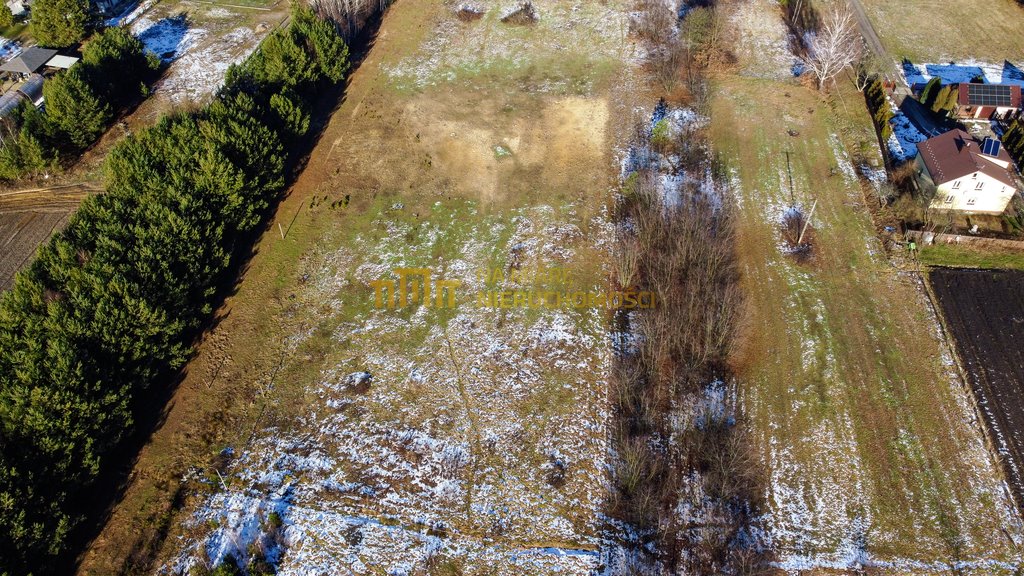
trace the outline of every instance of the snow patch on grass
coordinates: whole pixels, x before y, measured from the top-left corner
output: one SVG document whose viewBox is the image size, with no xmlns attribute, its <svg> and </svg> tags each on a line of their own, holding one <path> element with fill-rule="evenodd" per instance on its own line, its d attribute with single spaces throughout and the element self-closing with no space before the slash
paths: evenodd
<svg viewBox="0 0 1024 576">
<path fill-rule="evenodd" d="M 147 0 L 141 3 L 132 2 L 118 15 L 107 19 L 104 23 L 107 27 L 116 26 L 127 26 L 135 22 L 138 18 L 152 7 L 156 0 Z"/>
<path fill-rule="evenodd" d="M 183 540 L 171 570 L 183 572 L 205 555 L 222 557 L 257 537 L 270 510 L 282 518 L 285 546 L 277 564 L 278 574 L 407 574 L 432 558 L 454 558 L 468 567 L 499 567 L 507 574 L 589 574 L 599 566 L 599 530 L 606 491 L 606 403 L 603 386 L 610 362 L 611 343 L 604 329 L 604 310 L 493 310 L 462 299 L 446 319 L 437 309 L 393 310 L 372 308 L 373 291 L 363 283 L 388 275 L 393 267 L 430 263 L 439 276 L 463 281 L 460 295 L 487 288 L 477 272 L 494 254 L 517 254 L 526 270 L 558 260 L 573 261 L 579 246 L 591 246 L 614 230 L 596 226 L 588 239 L 572 222 L 573 208 L 556 211 L 547 206 L 525 209 L 504 218 L 468 218 L 466 211 L 440 208 L 416 226 L 385 210 L 375 224 L 389 231 L 383 240 L 375 234 L 359 235 L 339 248 L 319 248 L 303 267 L 308 278 L 296 303 L 312 317 L 333 309 L 341 322 L 331 337 L 334 353 L 305 390 L 310 402 L 292 427 L 264 429 L 238 456 L 225 475 L 229 489 L 209 496 L 189 521 L 195 536 Z M 555 488 L 547 479 L 552 457 L 565 467 L 565 484 Z M 441 258 L 434 251 L 439 245 L 450 246 Z"/>
<path fill-rule="evenodd" d="M 937 77 L 941 79 L 942 84 L 961 83 L 970 82 L 977 77 L 982 77 L 985 83 L 994 84 L 1007 84 L 1024 86 L 1024 73 L 1018 65 L 1005 60 L 1003 64 L 996 64 L 971 60 L 965 60 L 960 62 L 940 63 L 927 63 L 915 64 L 911 62 L 904 62 L 902 69 L 905 80 L 911 86 L 925 84 L 933 78 Z"/>
<path fill-rule="evenodd" d="M 740 31 L 736 51 L 741 58 L 743 76 L 747 76 L 782 80 L 792 78 L 797 61 L 789 49 L 789 34 L 781 18 L 780 9 L 777 2 L 769 0 L 756 0 L 738 3 L 736 8 L 730 16 L 730 24 Z"/>
<path fill-rule="evenodd" d="M 215 40 L 200 51 L 189 49 L 206 36 L 206 31 L 201 29 L 190 29 L 175 54 L 175 60 L 164 77 L 156 86 L 156 90 L 163 93 L 176 103 L 199 101 L 210 96 L 223 84 L 225 75 L 230 65 L 244 61 L 258 46 L 258 39 L 253 30 L 245 27 L 239 27 Z"/>
<path fill-rule="evenodd" d="M 917 144 L 928 138 L 925 134 L 921 133 L 913 123 L 889 99 L 889 104 L 894 114 L 890 122 L 892 132 L 887 141 L 887 146 L 892 157 L 895 161 L 900 162 L 911 160 L 916 157 L 918 153 Z"/>
<path fill-rule="evenodd" d="M 206 30 L 190 28 L 184 16 L 178 16 L 161 19 L 155 22 L 147 18 L 142 18 L 134 22 L 131 26 L 131 30 L 143 43 L 147 50 L 160 57 L 165 61 L 171 61 L 183 55 L 207 34 Z"/>
</svg>

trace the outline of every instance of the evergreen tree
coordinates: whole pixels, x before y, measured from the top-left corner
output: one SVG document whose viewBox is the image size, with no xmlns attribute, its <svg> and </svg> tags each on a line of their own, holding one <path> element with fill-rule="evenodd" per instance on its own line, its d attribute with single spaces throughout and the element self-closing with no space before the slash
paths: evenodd
<svg viewBox="0 0 1024 576">
<path fill-rule="evenodd" d="M 14 21 L 14 15 L 10 7 L 5 3 L 0 5 L 0 27 L 8 27 L 13 25 Z"/>
<path fill-rule="evenodd" d="M 36 41 L 42 46 L 56 48 L 64 48 L 80 42 L 86 35 L 88 31 L 91 17 L 89 0 L 36 0 L 31 6 L 31 32 Z"/>
<path fill-rule="evenodd" d="M 328 51 L 348 54 L 342 43 L 309 37 L 332 30 L 308 21 L 275 36 L 242 65 L 232 69 L 230 81 L 206 109 L 168 117 L 119 143 L 109 155 L 107 192 L 86 199 L 65 228 L 42 247 L 36 260 L 17 276 L 12 290 L 0 297 L 0 574 L 53 574 L 53 558 L 66 552 L 68 534 L 81 522 L 85 499 L 107 466 L 106 461 L 132 429 L 133 420 L 151 387 L 184 366 L 195 336 L 212 314 L 217 289 L 247 234 L 255 230 L 284 185 L 286 166 L 295 159 L 284 144 L 306 132 L 309 123 L 308 102 L 319 82 L 335 79 L 331 70 L 347 69 L 347 60 L 323 68 L 318 59 Z M 109 119 L 109 110 L 97 95 L 116 88 L 94 82 L 126 57 L 140 74 L 146 73 L 132 39 L 118 32 L 89 46 L 81 64 L 46 84 L 47 116 L 32 109 L 14 115 L 22 130 L 18 138 L 8 137 L 0 149 L 0 170 L 6 163 L 26 165 L 46 157 L 38 135 L 71 141 L 78 147 L 91 142 Z"/>
<path fill-rule="evenodd" d="M 137 95 L 136 87 L 150 78 L 160 63 L 158 58 L 145 50 L 144 44 L 125 27 L 111 27 L 100 32 L 84 47 L 81 65 L 88 68 L 87 74 L 90 85 L 99 97 L 116 105 L 126 104 L 131 98 Z"/>
<path fill-rule="evenodd" d="M 936 76 L 929 80 L 928 82 L 922 90 L 919 100 L 925 106 L 931 108 L 941 87 L 941 79 Z"/>
<path fill-rule="evenodd" d="M 87 73 L 85 67 L 77 66 L 55 76 L 45 83 L 43 92 L 46 103 L 46 115 L 53 137 L 60 142 L 67 142 L 77 149 L 84 149 L 102 133 L 111 117 L 110 106 L 101 100 L 85 77 Z"/>
</svg>

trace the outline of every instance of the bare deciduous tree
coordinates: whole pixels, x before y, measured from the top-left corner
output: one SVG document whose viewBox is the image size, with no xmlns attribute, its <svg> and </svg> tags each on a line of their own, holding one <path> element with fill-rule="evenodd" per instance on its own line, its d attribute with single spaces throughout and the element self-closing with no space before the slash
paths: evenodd
<svg viewBox="0 0 1024 576">
<path fill-rule="evenodd" d="M 855 86 L 859 92 L 863 92 L 870 84 L 876 76 L 883 75 L 889 70 L 891 63 L 888 63 L 882 58 L 872 51 L 865 49 L 857 60 L 853 65 L 853 81 Z"/>
<path fill-rule="evenodd" d="M 336 23 L 346 41 L 351 41 L 361 29 L 363 25 L 375 12 L 385 10 L 393 0 L 308 0 L 309 4 L 320 17 L 331 20 Z"/>
<path fill-rule="evenodd" d="M 827 14 L 815 36 L 808 47 L 808 54 L 800 59 L 815 76 L 818 89 L 821 90 L 843 70 L 857 62 L 863 51 L 863 40 L 859 33 L 855 19 L 848 6 L 831 11 Z"/>
</svg>

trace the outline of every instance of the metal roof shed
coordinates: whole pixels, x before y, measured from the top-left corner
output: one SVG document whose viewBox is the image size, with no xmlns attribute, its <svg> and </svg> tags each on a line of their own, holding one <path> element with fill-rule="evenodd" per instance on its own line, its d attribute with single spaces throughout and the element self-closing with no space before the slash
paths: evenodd
<svg viewBox="0 0 1024 576">
<path fill-rule="evenodd" d="M 79 58 L 70 56 L 60 55 L 59 54 L 54 56 L 44 64 L 48 67 L 67 69 L 79 60 Z"/>
<path fill-rule="evenodd" d="M 44 77 L 39 74 L 32 74 L 21 86 L 17 87 L 17 91 L 27 97 L 29 101 L 38 106 L 43 98 L 43 91 Z"/>
<path fill-rule="evenodd" d="M 0 119 L 5 118 L 11 114 L 25 99 L 25 96 L 19 92 L 14 91 L 3 94 L 0 98 Z"/>
</svg>

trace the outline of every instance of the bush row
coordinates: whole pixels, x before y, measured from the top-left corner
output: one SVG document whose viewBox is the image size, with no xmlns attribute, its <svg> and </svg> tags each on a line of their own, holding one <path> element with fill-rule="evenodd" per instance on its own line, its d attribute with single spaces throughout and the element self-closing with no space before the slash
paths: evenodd
<svg viewBox="0 0 1024 576">
<path fill-rule="evenodd" d="M 1019 168 L 1024 168 L 1024 122 L 1018 117 L 1011 122 L 1008 128 L 1003 135 L 1002 140 L 1004 146 L 1008 153 L 1016 163 Z"/>
<path fill-rule="evenodd" d="M 880 134 L 883 142 L 889 139 L 892 134 L 892 128 L 890 122 L 894 115 L 888 101 L 885 87 L 881 78 L 877 76 L 870 81 L 864 91 L 866 102 L 868 109 L 871 114 L 876 127 Z"/>
<path fill-rule="evenodd" d="M 348 49 L 331 23 L 316 18 L 309 9 L 296 9 L 291 26 L 272 33 L 246 62 L 230 69 L 225 86 L 205 109 L 170 116 L 116 146 L 109 156 L 107 193 L 87 198 L 64 230 L 43 247 L 29 268 L 19 274 L 12 290 L 0 299 L 0 574 L 51 574 L 54 559 L 68 552 L 69 536 L 83 518 L 85 499 L 128 435 L 145 399 L 187 361 L 196 334 L 209 320 L 234 257 L 245 254 L 253 234 L 284 187 L 287 169 L 297 159 L 294 144 L 309 130 L 309 105 L 321 87 L 341 81 L 348 67 Z"/>
</svg>

